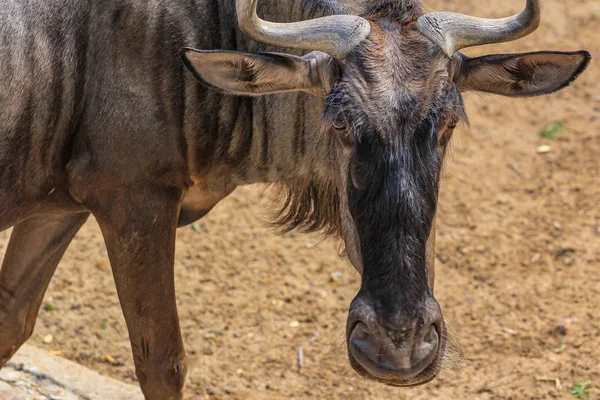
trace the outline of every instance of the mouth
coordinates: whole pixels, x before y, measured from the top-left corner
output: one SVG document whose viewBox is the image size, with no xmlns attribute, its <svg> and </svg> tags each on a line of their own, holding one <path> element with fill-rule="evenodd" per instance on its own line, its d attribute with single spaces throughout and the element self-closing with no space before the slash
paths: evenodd
<svg viewBox="0 0 600 400">
<path fill-rule="evenodd" d="M 439 345 L 434 357 L 428 360 L 424 360 L 424 364 L 428 363 L 427 367 L 415 376 L 408 379 L 399 379 L 394 376 L 394 372 L 391 368 L 389 374 L 385 374 L 385 369 L 377 376 L 370 373 L 363 365 L 366 361 L 368 357 L 359 351 L 355 354 L 350 349 L 350 336 L 347 336 L 348 356 L 349 361 L 352 367 L 361 377 L 390 386 L 397 387 L 410 387 L 423 385 L 428 383 L 435 379 L 441 370 L 443 358 L 446 350 L 447 338 L 447 329 L 443 319 L 440 325 L 435 327 L 436 332 L 439 338 Z M 356 321 L 348 325 L 348 332 L 353 332 L 361 321 Z"/>
</svg>

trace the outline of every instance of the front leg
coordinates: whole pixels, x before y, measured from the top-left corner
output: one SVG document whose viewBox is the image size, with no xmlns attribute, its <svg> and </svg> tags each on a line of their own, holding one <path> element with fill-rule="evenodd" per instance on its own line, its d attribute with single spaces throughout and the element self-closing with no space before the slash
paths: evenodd
<svg viewBox="0 0 600 400">
<path fill-rule="evenodd" d="M 136 188 L 119 190 L 94 201 L 93 214 L 97 219 L 105 239 L 120 301 L 126 321 L 132 348 L 136 372 L 141 388 L 147 400 L 182 400 L 187 368 L 176 306 L 174 279 L 174 252 L 181 191 L 173 188 Z"/>
<path fill-rule="evenodd" d="M 88 218 L 90 213 L 42 216 L 25 220 L 14 227 L 0 272 L 0 369 L 32 334 L 37 316 L 47 288 L 58 264 L 72 239 Z"/>
</svg>

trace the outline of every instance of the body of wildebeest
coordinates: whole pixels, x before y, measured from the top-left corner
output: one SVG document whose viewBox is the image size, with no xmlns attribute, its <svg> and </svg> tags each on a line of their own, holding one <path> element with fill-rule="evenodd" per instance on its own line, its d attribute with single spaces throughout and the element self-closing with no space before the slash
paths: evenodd
<svg viewBox="0 0 600 400">
<path fill-rule="evenodd" d="M 97 219 L 106 243 L 133 350 L 137 376 L 146 399 L 181 399 L 186 375 L 186 364 L 175 302 L 173 266 L 176 228 L 199 219 L 238 186 L 261 182 L 279 183 L 286 190 L 279 222 L 286 228 L 321 230 L 344 239 L 348 258 L 362 275 L 362 286 L 350 309 L 346 331 L 350 363 L 361 375 L 390 385 L 407 386 L 428 382 L 438 374 L 447 346 L 445 323 L 433 293 L 434 230 L 440 167 L 454 127 L 465 116 L 460 91 L 477 90 L 511 96 L 529 96 L 551 93 L 571 83 L 590 60 L 588 52 L 547 52 L 467 58 L 457 51 L 464 47 L 516 39 L 533 31 L 540 22 L 540 1 L 528 0 L 526 9 L 515 17 L 488 21 L 451 13 L 423 14 L 419 0 L 263 0 L 257 10 L 256 0 L 0 0 L 0 231 L 14 226 L 0 274 L 0 366 L 4 365 L 31 333 L 45 291 L 65 248 L 91 213 Z"/>
</svg>

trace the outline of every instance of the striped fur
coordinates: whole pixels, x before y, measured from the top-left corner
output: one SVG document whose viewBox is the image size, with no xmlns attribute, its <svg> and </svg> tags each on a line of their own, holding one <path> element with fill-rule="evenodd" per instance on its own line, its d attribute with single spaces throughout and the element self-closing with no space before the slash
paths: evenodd
<svg viewBox="0 0 600 400">
<path fill-rule="evenodd" d="M 258 182 L 288 182 L 291 196 L 302 197 L 304 189 L 316 186 L 314 179 L 326 179 L 319 187 L 334 187 L 330 178 L 331 156 L 328 151 L 332 139 L 321 132 L 322 101 L 305 94 L 285 94 L 253 99 L 227 96 L 198 84 L 182 65 L 178 52 L 184 47 L 257 51 L 273 50 L 245 39 L 237 29 L 233 1 L 151 0 L 114 0 L 97 2 L 89 0 L 0 0 L 0 57 L 2 61 L 0 81 L 0 228 L 4 229 L 31 215 L 42 203 L 46 209 L 76 209 L 85 199 L 88 185 L 95 179 L 109 179 L 112 186 L 150 179 L 148 171 L 160 171 L 159 176 L 178 186 L 199 187 L 213 199 L 219 199 L 237 185 Z M 304 19 L 325 11 L 311 2 L 289 1 L 261 3 L 261 13 L 281 21 Z M 287 223 L 298 220 L 301 214 L 288 207 L 283 220 Z M 337 225 L 336 221 L 329 220 L 307 224 L 320 227 Z M 320 212 L 319 217 L 334 216 L 336 212 Z M 209 208 L 213 200 L 207 200 L 203 206 Z"/>
</svg>

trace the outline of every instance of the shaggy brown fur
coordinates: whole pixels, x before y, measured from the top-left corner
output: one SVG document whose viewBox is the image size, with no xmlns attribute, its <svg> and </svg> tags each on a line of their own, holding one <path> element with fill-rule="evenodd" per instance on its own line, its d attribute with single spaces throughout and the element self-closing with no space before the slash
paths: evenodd
<svg viewBox="0 0 600 400">
<path fill-rule="evenodd" d="M 326 235 L 341 235 L 341 223 L 339 205 L 339 190 L 333 181 L 320 181 L 313 179 L 275 185 L 273 191 L 276 201 L 280 204 L 274 224 L 280 227 L 284 233 L 298 228 L 303 232 L 314 232 L 321 231 Z"/>
</svg>

